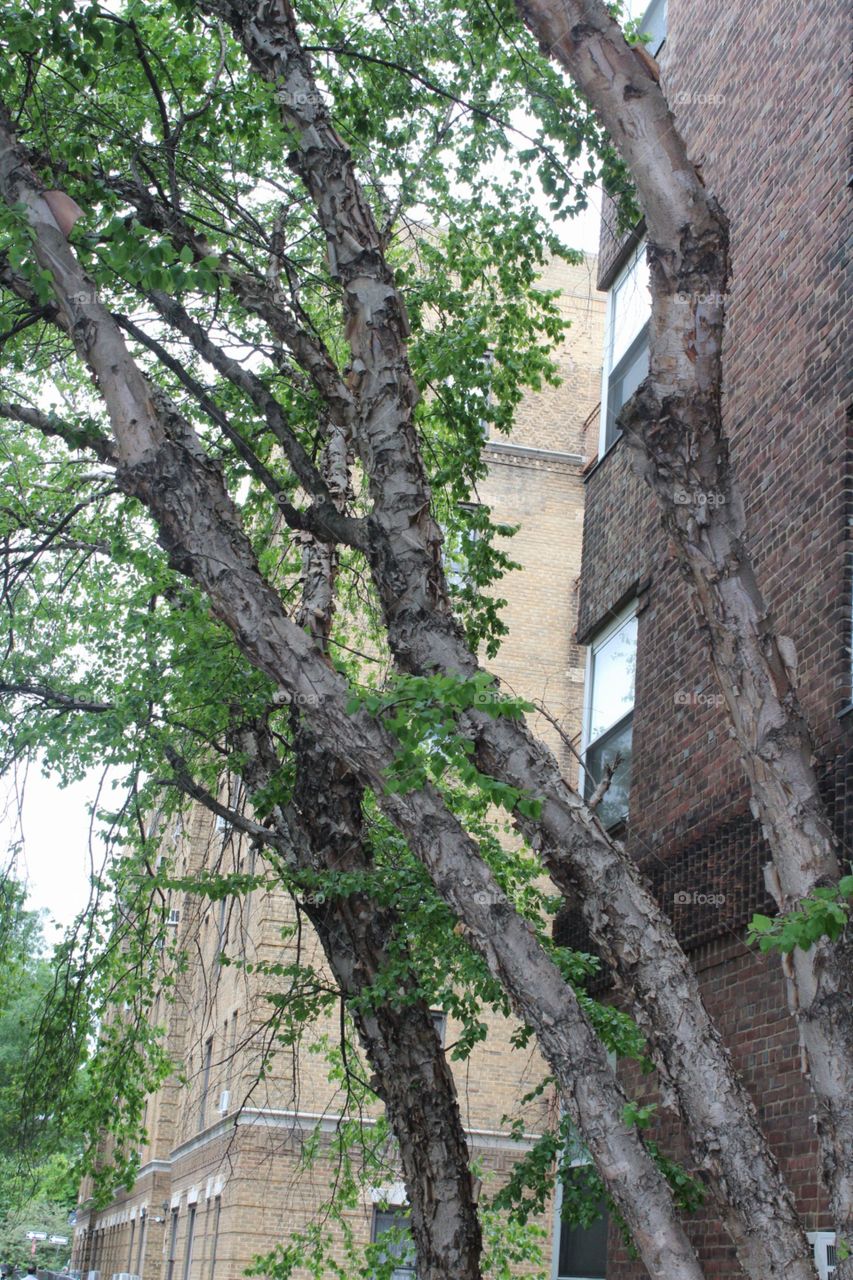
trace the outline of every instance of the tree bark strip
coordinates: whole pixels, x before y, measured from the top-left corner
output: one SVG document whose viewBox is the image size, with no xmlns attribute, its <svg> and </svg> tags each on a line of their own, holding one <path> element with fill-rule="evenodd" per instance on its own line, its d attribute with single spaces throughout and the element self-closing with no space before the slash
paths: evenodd
<svg viewBox="0 0 853 1280">
<path fill-rule="evenodd" d="M 453 1076 L 437 1036 L 428 1005 L 418 995 L 413 981 L 401 987 L 398 999 L 370 1002 L 371 986 L 389 965 L 388 941 L 401 936 L 401 924 L 392 910 L 380 908 L 363 892 L 341 897 L 328 894 L 322 904 L 302 897 L 299 904 L 313 924 L 331 969 L 351 1013 L 373 1073 L 371 1085 L 382 1100 L 399 1147 L 417 1256 L 417 1274 L 425 1280 L 480 1280 L 481 1235 L 467 1147 Z M 269 819 L 293 852 L 293 864 L 300 870 L 369 873 L 373 861 L 365 844 L 361 808 L 362 788 L 356 778 L 303 727 L 296 742 L 298 780 L 293 805 Z M 261 728 L 244 728 L 239 737 L 240 754 L 247 762 L 242 774 L 251 794 L 268 784 L 281 767 L 272 744 Z M 400 963 L 401 944 L 397 942 L 396 964 Z"/>
</svg>

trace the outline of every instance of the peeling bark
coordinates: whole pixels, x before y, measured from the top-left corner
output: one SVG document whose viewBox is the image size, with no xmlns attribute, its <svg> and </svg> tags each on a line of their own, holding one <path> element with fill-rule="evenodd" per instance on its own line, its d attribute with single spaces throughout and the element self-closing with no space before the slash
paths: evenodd
<svg viewBox="0 0 853 1280">
<path fill-rule="evenodd" d="M 636 60 L 600 0 L 519 0 L 520 12 L 542 46 L 568 70 L 590 100 L 629 167 L 647 223 L 652 281 L 650 375 L 620 418 L 637 469 L 653 490 L 701 624 L 718 682 L 726 700 L 756 812 L 771 851 L 774 873 L 767 879 L 781 912 L 790 910 L 816 887 L 836 883 L 840 874 L 837 844 L 813 768 L 814 748 L 796 694 L 795 659 L 790 641 L 777 635 L 747 548 L 744 507 L 721 424 L 722 342 L 729 271 L 727 222 L 698 175 L 657 82 Z M 792 955 L 791 1007 L 807 1057 L 809 1078 L 817 1102 L 824 1177 L 831 1191 L 837 1229 L 849 1239 L 853 1225 L 853 940 L 824 941 Z M 684 503 L 677 496 L 685 492 L 716 500 Z"/>
<path fill-rule="evenodd" d="M 369 1004 L 370 988 L 388 966 L 390 941 L 397 939 L 397 963 L 404 957 L 402 923 L 391 909 L 381 908 L 362 892 L 345 898 L 329 897 L 322 905 L 304 903 L 344 997 L 348 1002 L 374 1075 L 371 1083 L 384 1103 L 399 1149 L 408 1196 L 418 1275 L 425 1280 L 480 1280 L 481 1235 L 468 1152 L 453 1076 L 435 1031 L 429 1007 L 417 993 L 414 977 L 401 984 L 398 1000 Z M 365 836 L 362 806 L 364 788 L 351 771 L 319 740 L 305 720 L 295 712 L 293 726 L 296 778 L 292 808 L 286 815 L 295 848 L 302 850 L 301 863 L 319 870 L 366 873 L 372 868 L 372 857 Z M 334 587 L 338 564 L 336 550 L 309 537 L 303 546 L 302 599 L 297 621 L 327 654 L 334 609 Z M 345 432 L 332 427 L 324 452 L 324 477 L 340 509 L 345 506 L 349 488 L 348 441 Z M 260 762 L 265 755 L 258 751 L 253 758 Z M 274 758 L 268 742 L 266 758 Z"/>
<path fill-rule="evenodd" d="M 323 741 L 334 742 L 339 759 L 374 793 L 383 812 L 398 827 L 430 874 L 441 896 L 468 927 L 468 936 L 507 991 L 518 1015 L 530 1024 L 561 1088 L 567 1106 L 653 1280 L 702 1280 L 700 1266 L 675 1211 L 670 1190 L 644 1146 L 638 1131 L 622 1118 L 626 1100 L 599 1041 L 572 991 L 529 927 L 501 892 L 477 849 L 431 785 L 403 796 L 385 793 L 384 781 L 396 755 L 396 743 L 382 725 L 362 711 L 349 715 L 347 684 L 325 661 L 315 641 L 287 617 L 277 594 L 261 574 L 217 465 L 206 456 L 194 432 L 132 362 L 115 321 L 100 303 L 50 213 L 41 189 L 4 122 L 0 128 L 0 188 L 6 200 L 24 207 L 32 230 L 37 261 L 52 272 L 62 325 L 96 380 L 110 416 L 120 461 L 118 482 L 150 510 L 174 567 L 197 582 L 247 658 L 290 696 L 309 700 L 311 727 Z"/>
<path fill-rule="evenodd" d="M 561 777 L 553 757 L 522 725 L 473 712 L 469 717 L 481 769 L 544 799 L 541 821 L 519 823 L 543 850 L 543 859 L 557 885 L 579 904 L 647 1036 L 662 1079 L 678 1102 L 696 1161 L 708 1176 L 744 1268 L 756 1280 L 810 1280 L 814 1273 L 810 1252 L 789 1191 L 759 1125 L 755 1109 L 704 1006 L 696 978 L 670 927 L 626 852 L 609 839 Z M 438 555 L 438 533 L 430 516 L 430 497 L 412 428 L 413 391 L 406 358 L 403 306 L 381 255 L 379 234 L 345 148 L 329 122 L 298 41 L 292 13 L 287 4 L 235 4 L 217 0 L 207 5 L 229 20 L 260 75 L 279 88 L 283 115 L 301 142 L 291 161 L 311 192 L 329 245 L 329 259 L 344 285 L 348 311 L 347 331 L 361 412 L 353 420 L 354 439 L 370 481 L 373 504 L 368 553 L 394 657 L 403 669 L 421 673 L 453 671 L 469 677 L 479 669 L 450 613 Z M 676 207 L 664 192 L 653 206 L 660 230 L 680 241 L 679 228 L 691 218 L 691 245 L 682 247 L 686 265 L 677 287 L 702 296 L 714 293 L 705 260 L 724 233 L 724 224 L 684 153 L 661 93 L 598 4 L 581 5 L 591 18 L 572 35 L 558 13 L 543 37 L 547 43 L 569 39 L 585 51 L 579 81 L 592 98 L 615 84 L 623 133 L 632 129 L 623 102 L 649 98 L 656 134 L 640 128 L 625 146 L 629 164 L 649 179 L 663 165 L 679 193 Z M 712 330 L 722 319 L 708 313 L 689 360 L 677 346 L 667 366 L 675 387 L 689 375 L 707 399 L 719 382 Z M 604 35 L 596 35 L 595 16 L 604 23 Z"/>
</svg>

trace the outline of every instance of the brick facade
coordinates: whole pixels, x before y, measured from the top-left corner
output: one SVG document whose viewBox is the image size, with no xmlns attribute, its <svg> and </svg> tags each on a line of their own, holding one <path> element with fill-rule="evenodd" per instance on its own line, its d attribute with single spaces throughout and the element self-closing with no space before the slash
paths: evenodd
<svg viewBox="0 0 853 1280">
<path fill-rule="evenodd" d="M 337 1009 L 307 1029 L 298 1051 L 280 1050 L 257 1082 L 268 1010 L 257 979 L 235 965 L 223 967 L 215 961 L 221 938 L 227 954 L 251 961 L 295 959 L 295 942 L 282 939 L 281 928 L 293 919 L 291 901 L 281 893 L 255 890 L 250 898 L 221 904 L 187 897 L 173 904 L 182 915 L 176 926 L 190 956 L 175 1002 L 153 1014 L 169 1022 L 169 1048 L 186 1069 L 187 1085 L 171 1079 L 148 1103 L 146 1121 L 150 1138 L 135 1187 L 97 1214 L 88 1208 L 84 1185 L 75 1233 L 73 1266 L 107 1280 L 116 1273 L 140 1274 L 143 1280 L 238 1280 L 253 1258 L 313 1222 L 330 1192 L 335 1167 L 325 1152 L 341 1106 L 324 1057 L 309 1050 L 325 1033 L 334 1044 L 339 1032 Z M 562 306 L 573 325 L 556 356 L 564 382 L 524 401 L 512 439 L 496 438 L 484 446 L 489 472 L 474 496 L 492 507 L 496 520 L 521 527 L 509 544 L 512 557 L 525 566 L 499 583 L 510 632 L 493 667 L 509 688 L 546 705 L 570 739 L 579 737 L 584 654 L 575 641 L 582 528 L 584 425 L 599 398 L 604 300 L 596 288 L 596 260 L 588 257 L 581 265 L 551 264 L 543 284 L 562 290 Z M 483 1161 L 486 1192 L 492 1194 L 527 1144 L 511 1141 L 505 1116 L 520 1116 L 530 1137 L 542 1132 L 554 1112 L 547 1096 L 523 1107 L 521 1099 L 541 1080 L 543 1069 L 537 1055 L 511 1047 L 514 1022 L 487 1013 L 488 1037 L 456 1071 L 460 1107 L 473 1153 Z M 207 813 L 194 809 L 183 830 L 163 833 L 164 843 L 176 853 L 179 874 L 220 862 L 221 870 L 248 869 L 243 843 L 218 831 Z M 367 1200 L 347 1215 L 357 1240 L 369 1240 L 373 1205 Z M 538 727 L 558 751 L 569 774 L 574 771 L 574 759 L 550 724 L 537 716 Z M 305 1144 L 319 1125 L 321 1154 L 311 1169 L 301 1165 Z M 301 955 L 319 959 L 319 942 L 304 931 Z M 195 1221 L 191 1259 L 187 1268 L 189 1222 Z M 146 1223 L 144 1250 L 139 1252 L 143 1208 Z M 451 1018 L 444 1042 L 453 1043 L 455 1028 Z"/>
<path fill-rule="evenodd" d="M 850 391 L 841 354 L 850 324 L 850 278 L 843 273 L 841 251 L 848 205 L 844 145 L 846 13 L 835 1 L 793 7 L 774 0 L 738 0 L 710 7 L 695 0 L 669 0 L 667 43 L 661 55 L 662 82 L 693 157 L 730 220 L 732 280 L 725 348 L 724 422 L 746 507 L 750 547 L 763 591 L 779 630 L 796 643 L 802 701 L 820 753 L 820 767 L 844 849 L 851 850 L 848 776 L 851 756 L 850 677 L 851 551 Z M 651 493 L 631 472 L 626 449 L 619 440 L 588 474 L 578 636 L 586 643 L 629 598 L 638 601 L 638 633 L 628 845 L 643 865 L 701 975 L 703 990 L 759 1109 L 810 1229 L 827 1226 L 809 1101 L 778 966 L 748 951 L 743 944 L 747 919 L 769 903 L 761 874 L 768 854 L 749 810 L 747 788 L 685 590 L 668 554 Z M 740 1273 L 716 1222 L 703 1215 L 694 1226 L 709 1280 L 733 1280 Z M 599 284 L 608 286 L 625 251 L 604 218 Z M 632 1280 L 646 1274 L 612 1242 L 608 1280 Z M 658 1136 L 678 1150 L 678 1134 L 668 1123 Z M 646 1097 L 654 1096 L 648 1080 L 631 1082 Z M 581 936 L 567 920 L 566 941 Z"/>
</svg>

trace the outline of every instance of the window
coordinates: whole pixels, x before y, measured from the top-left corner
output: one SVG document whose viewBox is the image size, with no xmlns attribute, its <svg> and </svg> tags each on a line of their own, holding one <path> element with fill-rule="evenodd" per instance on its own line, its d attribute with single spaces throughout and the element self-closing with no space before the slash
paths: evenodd
<svg viewBox="0 0 853 1280">
<path fill-rule="evenodd" d="M 136 1222 L 133 1218 L 130 1223 L 130 1233 L 128 1253 L 127 1271 L 132 1273 L 133 1263 L 133 1257 L 134 1241 L 136 1226 Z"/>
<path fill-rule="evenodd" d="M 234 1061 L 237 1049 L 238 1011 L 233 1011 L 230 1019 L 225 1019 L 223 1031 L 223 1043 L 226 1047 L 225 1051 L 226 1057 L 224 1068 L 223 1091 L 230 1091 L 234 1069 Z"/>
<path fill-rule="evenodd" d="M 212 1239 L 209 1266 L 209 1280 L 215 1280 L 215 1273 L 217 1258 L 217 1252 L 221 1210 L 221 1196 L 216 1196 L 213 1205 L 213 1216 Z M 210 1207 L 208 1204 L 208 1212 L 210 1212 Z"/>
<path fill-rule="evenodd" d="M 443 1010 L 438 1010 L 432 1009 L 430 1014 L 437 1037 L 442 1048 L 445 1047 L 447 1015 Z"/>
<path fill-rule="evenodd" d="M 390 1206 L 386 1209 L 374 1209 L 372 1240 L 377 1243 L 389 1232 L 395 1233 L 398 1238 L 389 1240 L 383 1248 L 383 1261 L 394 1259 L 395 1265 L 392 1275 L 392 1280 L 415 1280 L 416 1275 L 414 1246 L 410 1234 L 410 1221 L 406 1207 Z"/>
<path fill-rule="evenodd" d="M 223 952 L 227 944 L 229 919 L 228 914 L 228 899 L 224 896 L 220 901 L 220 906 L 218 924 L 217 949 L 217 955 Z"/>
<path fill-rule="evenodd" d="M 195 1231 L 196 1215 L 196 1204 L 188 1205 L 185 1252 L 183 1272 L 183 1280 L 189 1280 L 192 1263 Z"/>
<path fill-rule="evenodd" d="M 564 1198 L 573 1183 L 580 1183 L 590 1162 L 590 1158 L 578 1135 L 574 1133 L 569 1137 L 569 1167 L 564 1169 L 563 1177 L 558 1184 L 555 1206 L 555 1246 L 554 1250 L 555 1280 L 606 1280 L 608 1219 L 604 1197 L 599 1204 L 600 1215 L 586 1227 L 562 1219 Z"/>
<path fill-rule="evenodd" d="M 448 584 L 460 591 L 469 585 L 469 558 L 474 551 L 481 537 L 481 532 L 474 522 L 477 517 L 481 504 L 474 502 L 459 502 L 458 509 L 466 514 L 469 519 L 462 521 L 453 531 L 443 526 L 444 544 L 443 553 L 444 567 Z"/>
<path fill-rule="evenodd" d="M 618 755 L 620 760 L 597 812 L 604 826 L 611 827 L 627 818 L 631 772 L 632 728 L 637 638 L 637 618 L 632 606 L 631 612 L 623 614 L 593 640 L 589 648 L 587 675 L 587 702 L 584 727 L 584 795 L 589 799 L 603 778 L 606 766 Z"/>
<path fill-rule="evenodd" d="M 253 890 L 251 886 L 247 892 L 245 900 L 244 913 L 244 933 L 251 917 Z M 253 846 L 250 851 L 249 855 L 248 870 L 248 875 L 253 878 L 257 873 L 257 849 Z"/>
<path fill-rule="evenodd" d="M 619 412 L 648 374 L 648 325 L 651 303 L 646 247 L 644 242 L 631 255 L 608 294 L 602 394 L 600 453 L 606 452 L 620 434 L 616 421 Z"/>
<path fill-rule="evenodd" d="M 166 1280 L 174 1280 L 174 1272 L 176 1259 L 176 1255 L 178 1224 L 178 1209 L 174 1208 L 171 1212 L 168 1261 L 167 1265 Z"/>
<path fill-rule="evenodd" d="M 142 1208 L 140 1216 L 140 1221 L 138 1247 L 136 1267 L 136 1274 L 142 1277 L 146 1235 L 147 1219 L 146 1210 Z"/>
<path fill-rule="evenodd" d="M 210 1080 L 213 1046 L 213 1039 L 211 1036 L 205 1043 L 204 1050 L 198 1123 L 199 1131 L 205 1127 L 206 1111 Z"/>
<path fill-rule="evenodd" d="M 642 33 L 651 37 L 646 46 L 647 52 L 656 57 L 665 43 L 667 30 L 667 0 L 652 0 L 645 13 L 640 28 Z"/>
</svg>

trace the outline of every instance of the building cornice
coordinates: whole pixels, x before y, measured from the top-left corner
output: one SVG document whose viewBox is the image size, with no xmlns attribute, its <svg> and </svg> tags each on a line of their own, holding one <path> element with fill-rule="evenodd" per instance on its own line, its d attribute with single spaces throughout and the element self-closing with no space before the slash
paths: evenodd
<svg viewBox="0 0 853 1280">
<path fill-rule="evenodd" d="M 489 441 L 484 444 L 484 460 L 491 465 L 506 465 L 536 469 L 552 469 L 575 472 L 585 464 L 586 460 L 583 455 L 547 449 L 506 441 Z"/>
<path fill-rule="evenodd" d="M 335 1113 L 320 1113 L 287 1109 L 261 1108 L 245 1108 L 235 1115 L 224 1118 L 173 1149 L 170 1159 L 149 1162 L 140 1171 L 139 1177 L 148 1172 L 174 1171 L 175 1165 L 200 1149 L 218 1140 L 230 1131 L 240 1128 L 260 1128 L 287 1129 L 302 1132 L 318 1129 L 325 1134 L 335 1133 L 344 1117 Z M 534 1133 L 525 1133 L 522 1138 L 517 1140 L 498 1130 L 471 1128 L 465 1130 L 472 1146 L 494 1150 L 512 1150 L 517 1152 L 529 1150 L 541 1135 Z M 377 1122 L 372 1118 L 365 1118 L 363 1124 L 372 1126 Z"/>
</svg>

